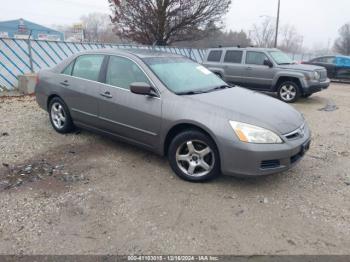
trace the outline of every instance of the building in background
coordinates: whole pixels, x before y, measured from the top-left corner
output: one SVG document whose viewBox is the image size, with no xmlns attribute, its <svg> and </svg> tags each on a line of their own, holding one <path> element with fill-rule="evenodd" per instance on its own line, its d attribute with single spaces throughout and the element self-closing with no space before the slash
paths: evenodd
<svg viewBox="0 0 350 262">
<path fill-rule="evenodd" d="M 39 40 L 64 41 L 64 35 L 63 33 L 41 25 L 25 20 L 21 18 L 17 20 L 5 21 L 0 22 L 0 37 L 4 37 L 22 39 L 28 39 L 29 37 L 32 39 Z"/>
<path fill-rule="evenodd" d="M 66 42 L 84 42 L 85 38 L 84 31 L 84 27 L 82 23 L 75 23 L 77 24 L 73 24 L 73 26 L 64 32 Z"/>
</svg>

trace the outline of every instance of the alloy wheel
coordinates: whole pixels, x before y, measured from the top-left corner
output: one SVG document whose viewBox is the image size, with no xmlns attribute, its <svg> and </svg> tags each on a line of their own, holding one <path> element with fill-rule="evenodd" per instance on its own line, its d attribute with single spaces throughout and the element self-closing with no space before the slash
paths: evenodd
<svg viewBox="0 0 350 262">
<path fill-rule="evenodd" d="M 57 129 L 61 129 L 65 126 L 66 120 L 66 114 L 63 107 L 60 103 L 56 102 L 52 104 L 51 111 L 51 115 L 52 121 L 54 125 Z"/>
<path fill-rule="evenodd" d="M 214 153 L 208 145 L 202 141 L 196 140 L 189 140 L 178 147 L 176 154 L 176 161 L 179 169 L 184 173 L 189 176 L 196 177 L 200 177 L 205 176 L 210 173 L 214 166 L 215 162 L 215 158 Z"/>
<path fill-rule="evenodd" d="M 290 84 L 285 84 L 287 85 L 283 85 L 280 90 L 280 95 L 283 100 L 287 101 L 291 101 L 296 98 L 297 92 L 296 87 Z"/>
</svg>

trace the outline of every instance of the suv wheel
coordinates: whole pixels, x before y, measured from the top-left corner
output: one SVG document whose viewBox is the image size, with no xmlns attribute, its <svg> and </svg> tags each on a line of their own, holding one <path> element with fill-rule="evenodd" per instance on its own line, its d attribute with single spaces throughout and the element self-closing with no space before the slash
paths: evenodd
<svg viewBox="0 0 350 262">
<path fill-rule="evenodd" d="M 173 139 L 169 147 L 168 156 L 171 167 L 176 174 L 183 179 L 192 182 L 200 182 L 210 180 L 220 175 L 220 165 L 219 154 L 216 146 L 212 139 L 200 131 L 194 130 L 190 130 L 179 134 Z"/>
<path fill-rule="evenodd" d="M 299 85 L 294 82 L 290 81 L 286 81 L 281 84 L 278 89 L 278 95 L 279 99 L 285 102 L 289 103 L 293 103 L 297 101 L 301 95 Z"/>
<path fill-rule="evenodd" d="M 68 133 L 74 129 L 74 127 L 68 108 L 61 98 L 55 97 L 50 101 L 49 106 L 49 111 L 50 121 L 54 129 L 59 133 L 63 134 Z"/>
</svg>

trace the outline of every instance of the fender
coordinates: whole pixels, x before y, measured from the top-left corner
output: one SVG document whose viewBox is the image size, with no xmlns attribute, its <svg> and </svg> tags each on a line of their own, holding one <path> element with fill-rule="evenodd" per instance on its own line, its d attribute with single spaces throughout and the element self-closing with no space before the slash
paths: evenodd
<svg viewBox="0 0 350 262">
<path fill-rule="evenodd" d="M 284 77 L 288 77 L 297 79 L 299 80 L 301 84 L 301 88 L 303 88 L 307 87 L 306 79 L 304 74 L 302 72 L 290 71 L 282 70 L 284 71 L 279 72 L 275 75 L 272 83 L 273 89 L 273 91 L 276 91 L 278 87 L 277 84 L 280 78 Z"/>
</svg>

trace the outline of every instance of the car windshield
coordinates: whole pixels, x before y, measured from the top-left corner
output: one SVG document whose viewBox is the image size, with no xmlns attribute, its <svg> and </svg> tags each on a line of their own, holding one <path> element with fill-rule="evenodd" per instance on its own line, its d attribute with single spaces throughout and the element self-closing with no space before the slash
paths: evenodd
<svg viewBox="0 0 350 262">
<path fill-rule="evenodd" d="M 226 87 L 228 87 L 226 83 L 217 76 L 203 66 L 185 58 L 155 57 L 157 58 L 145 58 L 144 61 L 151 69 L 169 90 L 177 94 L 193 94 L 207 92 L 220 89 Z"/>
<path fill-rule="evenodd" d="M 271 56 L 276 63 L 280 65 L 285 64 L 293 64 L 293 62 L 291 58 L 286 54 L 280 51 L 272 51 L 270 52 L 269 52 Z"/>
</svg>

